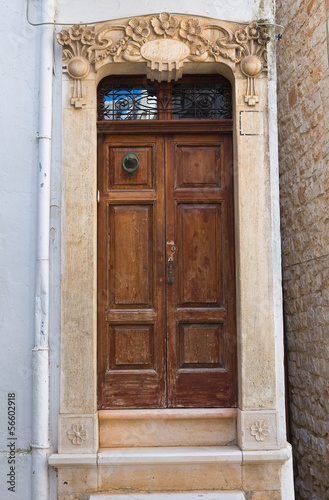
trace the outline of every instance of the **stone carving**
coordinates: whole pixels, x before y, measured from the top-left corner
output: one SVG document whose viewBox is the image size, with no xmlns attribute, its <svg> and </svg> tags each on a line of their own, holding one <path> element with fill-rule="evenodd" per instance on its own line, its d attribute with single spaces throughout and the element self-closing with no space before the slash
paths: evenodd
<svg viewBox="0 0 329 500">
<path fill-rule="evenodd" d="M 178 79 L 183 75 L 183 64 L 190 61 L 197 62 L 228 62 L 234 71 L 239 64 L 242 73 L 247 79 L 247 90 L 244 102 L 253 107 L 259 100 L 256 90 L 255 79 L 267 69 L 266 46 L 270 38 L 265 29 L 254 22 L 245 27 L 214 21 L 210 24 L 201 25 L 199 19 L 172 15 L 165 12 L 158 16 L 129 19 L 125 25 L 112 21 L 91 29 L 76 25 L 71 28 L 62 30 L 57 36 L 58 41 L 63 47 L 63 55 L 69 76 L 75 81 L 71 103 L 77 107 L 81 107 L 86 103 L 83 97 L 82 82 L 88 75 L 92 64 L 96 71 L 106 62 L 146 62 L 148 79 L 160 81 Z"/>
<path fill-rule="evenodd" d="M 269 429 L 267 424 L 266 421 L 262 420 L 257 420 L 250 428 L 251 435 L 254 436 L 257 441 L 264 441 L 265 439 L 269 434 Z"/>
<path fill-rule="evenodd" d="M 72 430 L 67 431 L 67 436 L 70 441 L 75 445 L 81 445 L 83 441 L 85 441 L 88 437 L 88 435 L 87 430 L 84 430 L 82 425 L 80 424 L 73 424 L 71 428 Z"/>
<path fill-rule="evenodd" d="M 235 38 L 240 45 L 240 49 L 242 57 L 240 66 L 242 73 L 248 78 L 247 93 L 245 96 L 245 101 L 250 105 L 255 105 L 259 100 L 256 92 L 255 79 L 259 76 L 263 69 L 267 69 L 267 55 L 266 46 L 270 38 L 264 28 L 259 27 L 255 21 L 245 28 L 240 28 L 235 34 Z"/>
<path fill-rule="evenodd" d="M 71 104 L 78 108 L 80 108 L 86 104 L 83 94 L 82 80 L 86 78 L 90 72 L 93 55 L 96 46 L 102 46 L 106 46 L 106 41 L 103 42 L 98 40 L 99 44 L 97 45 L 95 40 L 96 36 L 93 29 L 88 28 L 75 25 L 68 29 L 64 29 L 59 33 L 57 35 L 57 40 L 63 47 L 63 58 L 66 63 L 66 69 L 69 75 L 74 81 L 73 95 L 71 99 Z"/>
</svg>

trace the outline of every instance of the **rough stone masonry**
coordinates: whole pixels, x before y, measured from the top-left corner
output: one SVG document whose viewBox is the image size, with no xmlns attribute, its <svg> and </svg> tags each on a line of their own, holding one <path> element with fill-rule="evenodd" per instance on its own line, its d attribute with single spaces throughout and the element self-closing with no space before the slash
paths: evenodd
<svg viewBox="0 0 329 500">
<path fill-rule="evenodd" d="M 277 0 L 277 23 L 284 25 L 283 38 L 278 43 L 278 83 L 279 143 L 284 299 L 286 336 L 287 340 L 291 429 L 295 468 L 296 499 L 324 500 L 329 498 L 329 294 L 329 154 L 329 77 L 326 32 L 326 12 L 324 0 Z"/>
</svg>

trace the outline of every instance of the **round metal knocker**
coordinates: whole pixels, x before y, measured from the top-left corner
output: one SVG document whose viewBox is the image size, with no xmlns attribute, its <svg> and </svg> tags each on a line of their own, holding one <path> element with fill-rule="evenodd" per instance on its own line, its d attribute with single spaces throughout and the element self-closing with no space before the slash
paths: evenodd
<svg viewBox="0 0 329 500">
<path fill-rule="evenodd" d="M 139 167 L 139 159 L 136 153 L 131 152 L 125 154 L 122 160 L 122 167 L 125 172 L 130 176 L 131 176 L 136 172 Z"/>
</svg>

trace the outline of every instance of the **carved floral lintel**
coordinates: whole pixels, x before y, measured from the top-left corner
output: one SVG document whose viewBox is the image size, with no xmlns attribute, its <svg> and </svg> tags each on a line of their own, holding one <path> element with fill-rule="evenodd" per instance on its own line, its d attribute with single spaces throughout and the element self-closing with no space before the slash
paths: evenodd
<svg viewBox="0 0 329 500">
<path fill-rule="evenodd" d="M 246 26 L 228 26 L 216 21 L 211 24 L 201 25 L 199 19 L 179 16 L 180 20 L 171 14 L 164 12 L 158 16 L 130 19 L 126 24 L 120 25 L 110 22 L 97 29 L 75 25 L 68 29 L 63 29 L 57 36 L 57 40 L 63 47 L 63 57 L 67 72 L 74 82 L 73 95 L 70 103 L 79 109 L 86 103 L 83 94 L 83 81 L 88 75 L 93 65 L 97 69 L 101 63 L 111 61 L 146 62 L 148 79 L 159 81 L 177 79 L 183 75 L 183 62 L 228 61 L 234 67 L 238 64 L 247 81 L 247 90 L 244 102 L 253 107 L 259 100 L 256 90 L 255 80 L 267 67 L 267 55 L 266 46 L 270 38 L 265 29 L 254 22 Z"/>
</svg>

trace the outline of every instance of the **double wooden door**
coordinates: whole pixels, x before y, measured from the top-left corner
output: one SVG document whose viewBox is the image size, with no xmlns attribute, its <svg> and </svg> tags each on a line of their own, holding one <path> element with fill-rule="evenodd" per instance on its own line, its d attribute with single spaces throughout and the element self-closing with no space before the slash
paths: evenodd
<svg viewBox="0 0 329 500">
<path fill-rule="evenodd" d="M 103 134 L 99 142 L 98 188 L 100 193 L 98 218 L 98 408 L 233 407 L 236 401 L 236 362 L 233 209 L 232 143 L 230 134 L 215 132 L 202 133 L 201 124 L 195 132 L 175 132 L 172 127 L 164 132 L 152 132 L 152 123 L 146 132 L 134 134 Z M 124 162 L 126 153 L 135 153 L 135 157 Z"/>
</svg>

